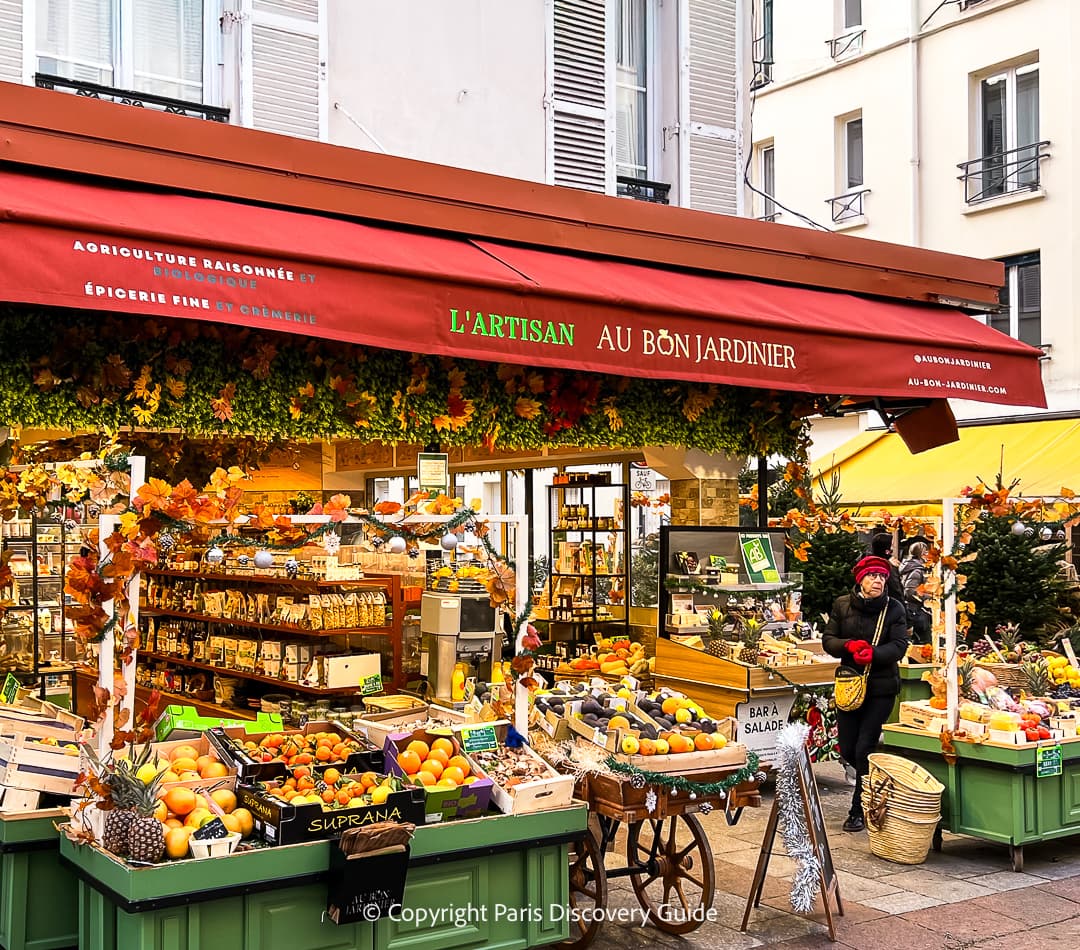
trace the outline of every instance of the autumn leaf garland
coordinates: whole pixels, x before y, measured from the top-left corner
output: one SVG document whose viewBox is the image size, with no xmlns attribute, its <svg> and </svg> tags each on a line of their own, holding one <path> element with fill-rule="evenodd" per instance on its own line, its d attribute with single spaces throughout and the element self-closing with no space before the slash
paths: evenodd
<svg viewBox="0 0 1080 950">
<path fill-rule="evenodd" d="M 812 399 L 794 394 L 498 364 L 385 350 L 198 321 L 154 320 L 120 315 L 6 306 L 0 309 L 0 343 L 6 358 L 0 368 L 0 413 L 8 423 L 63 429 L 112 429 L 179 430 L 187 435 L 301 439 L 344 438 L 519 450 L 559 445 L 610 448 L 671 444 L 736 454 L 779 453 L 797 457 L 803 450 L 805 416 L 815 408 Z"/>
</svg>

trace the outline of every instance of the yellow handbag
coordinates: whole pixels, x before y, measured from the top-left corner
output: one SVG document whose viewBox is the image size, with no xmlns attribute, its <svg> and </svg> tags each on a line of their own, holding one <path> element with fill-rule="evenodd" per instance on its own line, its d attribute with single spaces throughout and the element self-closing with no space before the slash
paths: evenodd
<svg viewBox="0 0 1080 950">
<path fill-rule="evenodd" d="M 836 671 L 834 677 L 834 700 L 836 709 L 847 712 L 857 711 L 862 705 L 866 696 L 866 686 L 871 664 L 867 664 L 861 671 L 848 666 L 841 665 Z M 881 611 L 877 620 L 872 646 L 877 646 L 882 632 L 886 608 Z"/>
</svg>

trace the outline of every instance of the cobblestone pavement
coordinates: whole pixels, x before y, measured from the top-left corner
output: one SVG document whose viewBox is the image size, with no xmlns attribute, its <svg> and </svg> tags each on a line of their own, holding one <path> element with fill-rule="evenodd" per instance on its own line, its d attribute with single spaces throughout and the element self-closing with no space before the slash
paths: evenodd
<svg viewBox="0 0 1080 950">
<path fill-rule="evenodd" d="M 1023 944 L 1080 947 L 1080 838 L 1025 848 L 1024 873 L 1011 871 L 1008 848 L 946 833 L 942 853 L 931 852 L 922 866 L 897 865 L 871 855 L 865 833 L 856 835 L 840 832 L 852 792 L 838 764 L 816 766 L 833 859 L 838 872 L 844 916 L 836 917 L 837 943 L 830 942 L 820 901 L 813 916 L 793 915 L 788 900 L 792 862 L 784 854 L 778 837 L 760 907 L 752 913 L 746 933 L 739 930 L 771 803 L 771 792 L 759 809 L 745 809 L 737 825 L 729 828 L 720 813 L 701 816 L 714 854 L 716 889 L 713 918 L 683 937 L 670 935 L 641 922 L 640 906 L 627 878 L 610 879 L 609 916 L 591 946 L 597 950 L 646 947 L 718 950 L 729 948 L 776 947 L 786 950 L 827 947 L 836 950 L 994 950 Z M 626 863 L 609 854 L 608 868 Z M 625 849 L 624 833 L 614 849 L 621 855 Z M 611 919 L 621 907 L 623 920 Z"/>
</svg>

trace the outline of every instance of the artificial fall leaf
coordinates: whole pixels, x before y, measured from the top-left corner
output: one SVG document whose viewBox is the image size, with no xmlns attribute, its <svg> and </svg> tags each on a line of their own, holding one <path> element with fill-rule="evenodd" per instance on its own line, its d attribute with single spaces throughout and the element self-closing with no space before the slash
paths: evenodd
<svg viewBox="0 0 1080 950">
<path fill-rule="evenodd" d="M 464 388 L 466 381 L 466 373 L 457 367 L 450 369 L 447 373 L 447 382 L 451 391 L 459 391 Z"/>
<path fill-rule="evenodd" d="M 187 384 L 182 380 L 169 376 L 166 380 L 165 387 L 170 397 L 174 401 L 181 401 L 187 392 Z"/>
<path fill-rule="evenodd" d="M 94 684 L 93 689 L 93 698 L 87 718 L 91 723 L 97 723 L 103 719 L 111 703 L 111 695 L 109 689 L 103 687 L 98 684 Z"/>
<path fill-rule="evenodd" d="M 604 412 L 608 422 L 609 428 L 613 431 L 618 431 L 622 429 L 624 424 L 622 417 L 618 409 L 612 405 L 604 407 Z"/>
<path fill-rule="evenodd" d="M 300 397 L 310 399 L 314 397 L 315 393 L 315 389 L 312 382 L 308 381 L 304 386 L 299 388 L 298 392 Z"/>
<path fill-rule="evenodd" d="M 48 367 L 35 371 L 33 378 L 34 384 L 44 391 L 50 391 L 56 387 L 60 381 Z"/>
<path fill-rule="evenodd" d="M 323 514 L 329 516 L 332 522 L 337 522 L 344 521 L 348 516 L 348 509 L 351 505 L 351 497 L 343 494 L 335 494 L 327 501 L 323 507 Z"/>
<path fill-rule="evenodd" d="M 682 414 L 691 422 L 695 422 L 714 405 L 718 392 L 715 386 L 704 390 L 692 388 L 682 404 Z"/>
<path fill-rule="evenodd" d="M 236 391 L 236 387 L 234 383 L 229 383 L 221 389 L 217 398 L 211 400 L 211 408 L 215 417 L 221 421 L 228 421 L 232 419 L 234 413 L 232 405 L 232 401 L 235 397 Z"/>
<path fill-rule="evenodd" d="M 114 720 L 114 728 L 121 729 L 127 724 L 130 717 L 130 710 L 127 708 L 122 708 L 116 712 Z"/>
<path fill-rule="evenodd" d="M 295 397 L 290 400 L 289 411 L 290 416 L 293 420 L 297 420 L 302 417 L 304 408 L 302 403 Z"/>
<path fill-rule="evenodd" d="M 136 507 L 141 509 L 148 507 L 152 510 L 163 510 L 167 508 L 170 501 L 172 489 L 168 483 L 159 478 L 151 478 L 137 489 L 135 502 Z"/>
<path fill-rule="evenodd" d="M 450 430 L 452 427 L 452 421 L 450 417 L 445 415 L 440 415 L 432 418 L 432 425 L 435 430 L 440 432 Z"/>
<path fill-rule="evenodd" d="M 511 667 L 512 671 L 520 675 L 527 674 L 533 668 L 534 662 L 531 657 L 520 655 L 516 655 L 511 660 Z"/>
<path fill-rule="evenodd" d="M 151 389 L 152 375 L 151 367 L 148 365 L 144 365 L 139 376 L 133 385 L 131 395 L 130 393 L 128 399 L 146 399 L 150 393 Z"/>
<path fill-rule="evenodd" d="M 116 730 L 109 745 L 112 750 L 117 751 L 123 748 L 130 743 L 134 741 L 135 737 L 135 732 L 131 730 Z"/>
<path fill-rule="evenodd" d="M 525 676 L 518 680 L 520 685 L 526 688 L 530 691 L 537 689 L 539 685 L 538 681 L 533 676 Z"/>
<path fill-rule="evenodd" d="M 542 404 L 537 400 L 521 396 L 515 402 L 514 411 L 516 415 L 522 418 L 530 420 L 537 418 L 540 414 L 542 410 Z"/>
<path fill-rule="evenodd" d="M 153 419 L 156 411 L 142 406 L 136 405 L 132 407 L 132 413 L 135 417 L 136 421 L 141 425 L 149 425 Z"/>
<path fill-rule="evenodd" d="M 487 568 L 487 576 L 483 582 L 488 592 L 491 605 L 497 607 L 514 601 L 516 586 L 516 572 L 503 562 L 496 562 Z"/>
<path fill-rule="evenodd" d="M 384 501 L 377 503 L 374 507 L 375 514 L 382 514 L 387 515 L 394 514 L 401 510 L 402 505 L 395 501 Z"/>
</svg>

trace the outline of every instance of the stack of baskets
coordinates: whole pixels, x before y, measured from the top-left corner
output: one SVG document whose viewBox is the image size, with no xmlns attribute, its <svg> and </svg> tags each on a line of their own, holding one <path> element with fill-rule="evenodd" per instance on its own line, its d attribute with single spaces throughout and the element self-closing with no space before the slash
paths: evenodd
<svg viewBox="0 0 1080 950">
<path fill-rule="evenodd" d="M 884 753 L 874 753 L 869 756 L 869 773 L 863 778 L 862 800 L 871 851 L 875 855 L 900 864 L 919 864 L 925 861 L 941 816 L 941 798 L 944 788 L 926 769 L 902 757 Z"/>
</svg>

